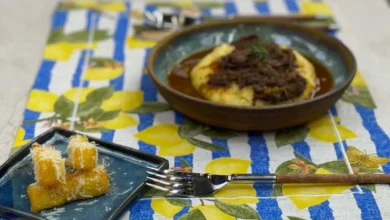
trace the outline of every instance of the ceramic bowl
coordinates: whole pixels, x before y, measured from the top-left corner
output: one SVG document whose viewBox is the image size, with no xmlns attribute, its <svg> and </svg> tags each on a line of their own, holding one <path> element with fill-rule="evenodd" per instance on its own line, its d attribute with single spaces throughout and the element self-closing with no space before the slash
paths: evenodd
<svg viewBox="0 0 390 220">
<path fill-rule="evenodd" d="M 153 48 L 148 59 L 147 66 L 149 73 L 159 92 L 174 109 L 201 123 L 221 128 L 245 131 L 261 131 L 272 130 L 290 127 L 302 124 L 314 119 L 324 114 L 342 95 L 351 82 L 356 72 L 356 61 L 350 50 L 338 40 L 328 34 L 306 27 L 283 22 L 271 21 L 266 21 L 259 19 L 238 19 L 212 22 L 185 28 L 166 37 Z M 229 43 L 244 35 L 257 34 L 266 42 L 273 42 L 293 48 L 306 56 L 314 58 L 328 68 L 334 79 L 334 87 L 328 92 L 308 100 L 290 104 L 285 104 L 266 107 L 244 107 L 214 103 L 209 101 L 189 96 L 173 89 L 168 84 L 168 75 L 173 66 L 184 58 L 198 51 L 214 47 L 225 42 Z"/>
</svg>

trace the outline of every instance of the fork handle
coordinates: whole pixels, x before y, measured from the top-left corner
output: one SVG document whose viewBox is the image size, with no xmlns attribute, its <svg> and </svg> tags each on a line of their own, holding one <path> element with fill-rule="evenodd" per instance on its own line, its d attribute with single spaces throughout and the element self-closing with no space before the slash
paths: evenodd
<svg viewBox="0 0 390 220">
<path fill-rule="evenodd" d="M 386 184 L 390 183 L 390 174 L 302 174 L 289 174 L 285 175 L 277 175 L 276 182 L 281 184 L 286 183 L 326 183 L 347 184 Z"/>
<path fill-rule="evenodd" d="M 233 183 L 256 182 L 257 183 L 276 183 L 280 184 L 291 183 L 309 183 L 313 184 L 320 183 L 346 184 L 390 184 L 390 174 L 282 174 L 278 175 L 272 174 L 233 174 L 230 181 Z"/>
</svg>

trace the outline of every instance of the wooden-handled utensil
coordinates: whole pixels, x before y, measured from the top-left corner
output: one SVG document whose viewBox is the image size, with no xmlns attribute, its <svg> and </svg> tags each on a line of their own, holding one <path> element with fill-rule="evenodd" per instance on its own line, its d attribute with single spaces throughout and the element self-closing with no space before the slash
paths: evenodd
<svg viewBox="0 0 390 220">
<path fill-rule="evenodd" d="M 157 170 L 151 167 L 149 171 L 146 172 L 150 175 L 147 178 L 147 185 L 156 189 L 167 192 L 171 195 L 193 197 L 199 197 L 211 195 L 224 186 L 229 183 L 254 183 L 252 182 L 268 184 L 322 184 L 352 185 L 357 184 L 390 184 L 390 174 L 279 174 L 243 174 L 221 175 L 216 175 L 205 173 L 192 173 L 191 170 L 184 169 Z"/>
</svg>

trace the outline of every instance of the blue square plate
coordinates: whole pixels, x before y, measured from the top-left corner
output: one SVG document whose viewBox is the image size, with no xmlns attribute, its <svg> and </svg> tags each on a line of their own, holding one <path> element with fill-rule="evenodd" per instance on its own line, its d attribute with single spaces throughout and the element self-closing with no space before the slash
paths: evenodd
<svg viewBox="0 0 390 220">
<path fill-rule="evenodd" d="M 78 133 L 60 128 L 53 128 L 35 139 L 18 151 L 0 167 L 0 216 L 2 216 L 14 219 L 19 218 L 26 219 L 69 219 L 73 220 L 86 219 L 113 219 L 119 217 L 123 210 L 127 210 L 130 202 L 136 198 L 142 196 L 147 188 L 145 184 L 146 176 L 146 167 L 152 167 L 160 169 L 165 169 L 169 167 L 168 160 L 157 156 L 144 153 L 140 151 L 87 136 L 90 141 L 94 141 L 98 147 L 99 155 L 99 164 L 104 164 L 110 177 L 110 191 L 108 194 L 85 200 L 71 202 L 62 206 L 37 213 L 31 212 L 30 203 L 26 190 L 28 185 L 34 182 L 33 166 L 30 151 L 32 143 L 37 142 L 45 146 L 52 145 L 66 157 L 66 149 L 69 137 Z"/>
</svg>

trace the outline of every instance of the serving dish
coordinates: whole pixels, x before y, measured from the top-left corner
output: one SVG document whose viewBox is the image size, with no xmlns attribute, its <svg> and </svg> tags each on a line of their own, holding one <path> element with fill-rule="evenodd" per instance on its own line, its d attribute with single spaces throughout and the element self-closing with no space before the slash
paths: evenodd
<svg viewBox="0 0 390 220">
<path fill-rule="evenodd" d="M 305 123 L 322 115 L 333 105 L 337 102 L 351 82 L 356 72 L 356 62 L 352 53 L 342 42 L 323 32 L 299 25 L 283 22 L 249 18 L 229 20 L 209 22 L 204 24 L 191 26 L 171 34 L 159 41 L 150 53 L 147 64 L 148 71 L 154 83 L 161 94 L 172 107 L 195 120 L 208 125 L 222 128 L 245 131 L 262 131 L 273 130 L 296 126 Z M 244 35 L 256 34 L 266 42 L 271 42 L 286 46 L 298 51 L 307 57 L 314 59 L 326 67 L 332 75 L 335 85 L 326 93 L 305 101 L 264 107 L 243 107 L 216 103 L 184 94 L 170 87 L 167 78 L 173 66 L 188 56 L 197 52 L 215 47 L 224 43 L 230 43 Z"/>
<path fill-rule="evenodd" d="M 0 167 L 0 215 L 12 218 L 35 219 L 112 219 L 120 216 L 134 199 L 143 195 L 147 187 L 145 184 L 147 167 L 152 167 L 156 169 L 168 168 L 168 161 L 158 156 L 147 154 L 131 148 L 111 143 L 87 136 L 90 141 L 94 142 L 97 146 L 99 154 L 98 164 L 103 164 L 108 173 L 110 181 L 110 189 L 109 193 L 99 197 L 71 202 L 62 206 L 35 213 L 31 211 L 30 201 L 26 193 L 27 186 L 35 181 L 34 179 L 33 166 L 30 151 L 32 143 L 37 142 L 43 145 L 53 145 L 56 149 L 61 151 L 64 156 L 69 137 L 78 133 L 60 128 L 53 128 L 39 136 L 18 151 Z"/>
</svg>

